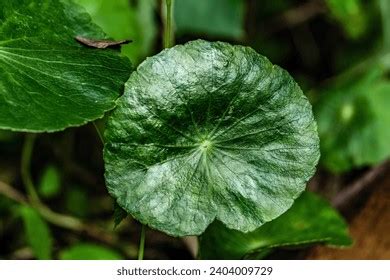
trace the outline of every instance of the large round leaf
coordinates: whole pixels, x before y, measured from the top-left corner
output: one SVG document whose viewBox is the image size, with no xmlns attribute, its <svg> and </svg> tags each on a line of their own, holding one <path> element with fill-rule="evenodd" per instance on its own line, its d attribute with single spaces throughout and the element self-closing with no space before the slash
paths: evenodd
<svg viewBox="0 0 390 280">
<path fill-rule="evenodd" d="M 105 151 L 106 179 L 109 192 L 117 199 L 118 204 L 143 223 L 174 236 L 198 235 L 216 218 L 230 228 L 242 231 L 251 231 L 285 212 L 304 189 L 306 182 L 312 175 L 319 157 L 319 142 L 310 104 L 289 74 L 249 48 L 220 42 L 214 43 L 198 40 L 166 50 L 142 63 L 131 76 L 125 87 L 125 94 L 119 100 L 118 105 L 108 122 Z"/>
<path fill-rule="evenodd" d="M 98 50 L 85 47 L 76 42 L 74 38 L 76 35 L 99 39 L 105 36 L 101 29 L 92 23 L 90 18 L 81 7 L 76 5 L 69 0 L 13 0 L 11 1 L 0 1 L 0 129 L 8 129 L 20 131 L 31 131 L 35 132 L 60 130 L 70 126 L 81 125 L 89 121 L 102 117 L 105 112 L 113 108 L 122 88 L 130 73 L 130 62 L 111 50 Z"/>
</svg>

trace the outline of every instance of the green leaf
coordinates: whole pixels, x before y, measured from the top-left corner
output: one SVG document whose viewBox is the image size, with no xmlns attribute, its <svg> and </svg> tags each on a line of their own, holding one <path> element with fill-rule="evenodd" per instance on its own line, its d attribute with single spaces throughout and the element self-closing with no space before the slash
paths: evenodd
<svg viewBox="0 0 390 280">
<path fill-rule="evenodd" d="M 231 228 L 243 231 L 250 231 L 284 213 L 304 189 L 307 181 L 312 175 L 319 157 L 319 146 L 316 126 L 309 103 L 298 86 L 287 72 L 276 66 L 250 48 L 220 42 L 214 43 L 198 40 L 166 50 L 142 63 L 126 83 L 124 96 L 118 101 L 118 105 L 108 121 L 104 155 L 106 171 L 105 176 L 109 192 L 125 210 L 143 223 L 174 236 L 200 235 L 214 219 L 218 219 Z"/>
<path fill-rule="evenodd" d="M 117 40 L 124 39 L 131 39 L 134 41 L 130 44 L 122 47 L 122 53 L 130 58 L 131 61 L 137 64 L 147 56 L 152 50 L 155 39 L 156 39 L 157 31 L 155 16 L 156 4 L 156 0 L 141 0 L 137 1 L 121 0 L 74 0 L 78 3 L 85 7 L 91 16 L 94 22 L 100 26 L 109 36 Z"/>
<path fill-rule="evenodd" d="M 26 237 L 27 241 L 31 247 L 34 253 L 36 258 L 42 260 L 51 259 L 52 248 L 53 244 L 53 239 L 48 225 L 34 209 L 26 206 L 21 206 L 20 209 L 21 216 L 24 222 Z"/>
<path fill-rule="evenodd" d="M 128 215 L 126 211 L 115 202 L 114 205 L 114 228 L 116 228 Z"/>
<path fill-rule="evenodd" d="M 124 258 L 120 254 L 113 250 L 104 246 L 94 244 L 86 243 L 80 243 L 60 252 L 60 259 L 65 260 L 120 260 Z"/>
<path fill-rule="evenodd" d="M 0 128 L 21 131 L 31 131 L 36 132 L 61 130 L 67 127 L 80 125 L 103 116 L 105 112 L 115 107 L 115 102 L 130 72 L 129 61 L 111 50 L 97 50 L 82 46 L 73 39 L 76 35 L 100 39 L 106 36 L 98 27 L 92 24 L 88 15 L 79 7 L 69 1 L 41 0 L 0 1 Z"/>
<path fill-rule="evenodd" d="M 178 33 L 200 33 L 219 37 L 241 39 L 244 35 L 244 18 L 245 8 L 244 1 L 240 0 L 176 0 L 175 2 L 174 13 L 175 23 Z"/>
<path fill-rule="evenodd" d="M 52 198 L 58 194 L 60 192 L 61 188 L 61 177 L 60 172 L 56 167 L 52 165 L 48 165 L 44 170 L 39 182 L 38 187 L 39 194 L 43 197 L 48 198 Z"/>
<path fill-rule="evenodd" d="M 352 38 L 357 38 L 364 34 L 367 28 L 368 20 L 363 2 L 362 0 L 342 0 L 344 1 L 336 0 L 326 0 L 326 3 L 329 9 L 332 16 L 342 24 L 343 28 L 348 36 Z"/>
<path fill-rule="evenodd" d="M 290 209 L 278 218 L 264 225 L 252 232 L 246 234 L 238 231 L 228 229 L 219 222 L 213 223 L 199 239 L 199 257 L 205 259 L 231 259 L 254 258 L 263 258 L 273 250 L 279 247 L 283 248 L 287 247 L 306 246 L 317 243 L 336 246 L 349 246 L 352 242 L 348 234 L 347 225 L 335 210 L 325 201 L 313 193 L 308 192 L 304 192 L 296 201 Z"/>
<path fill-rule="evenodd" d="M 319 132 L 321 140 L 322 162 L 328 169 L 334 172 L 345 172 L 355 167 L 359 167 L 377 164 L 390 157 L 390 130 L 387 128 L 390 121 L 390 82 L 386 79 L 383 71 L 378 67 L 370 68 L 362 74 L 350 78 L 345 82 L 333 86 L 327 89 L 323 90 L 321 98 L 315 108 L 315 112 L 319 127 Z"/>
</svg>

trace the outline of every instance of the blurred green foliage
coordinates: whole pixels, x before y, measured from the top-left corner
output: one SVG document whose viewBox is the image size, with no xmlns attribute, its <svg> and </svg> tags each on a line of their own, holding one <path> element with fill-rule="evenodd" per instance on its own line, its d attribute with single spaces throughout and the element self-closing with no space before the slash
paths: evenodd
<svg viewBox="0 0 390 280">
<path fill-rule="evenodd" d="M 383 36 L 384 48 L 385 52 L 390 52 L 390 1 L 386 0 L 379 0 L 380 8 L 381 11 L 383 24 L 382 23 L 383 29 Z"/>
<path fill-rule="evenodd" d="M 80 243 L 75 245 L 60 252 L 60 259 L 65 260 L 119 260 L 124 258 L 116 251 L 101 245 L 94 244 L 88 243 Z"/>
<path fill-rule="evenodd" d="M 73 186 L 69 187 L 67 193 L 66 191 L 65 200 L 65 208 L 68 213 L 77 217 L 84 218 L 88 216 L 89 201 L 88 196 L 86 189 L 76 185 L 71 185 Z"/>
<path fill-rule="evenodd" d="M 49 165 L 44 169 L 38 184 L 38 191 L 40 195 L 44 198 L 52 198 L 58 195 L 61 190 L 61 177 L 60 172 L 56 166 L 52 165 Z"/>
<path fill-rule="evenodd" d="M 244 1 L 240 0 L 175 0 L 174 13 L 177 34 L 204 34 L 221 38 L 232 38 L 239 39 L 244 36 L 244 16 L 245 10 Z"/>
<path fill-rule="evenodd" d="M 26 239 L 32 250 L 36 258 L 42 260 L 51 259 L 52 250 L 53 244 L 53 238 L 49 227 L 45 221 L 36 210 L 30 207 L 26 206 L 20 206 L 20 213 L 24 223 L 25 229 Z"/>
<path fill-rule="evenodd" d="M 367 29 L 368 20 L 367 15 L 365 12 L 365 8 L 363 5 L 364 0 L 325 0 L 333 17 L 341 23 L 347 35 L 355 39 L 363 35 Z"/>
<path fill-rule="evenodd" d="M 389 127 L 390 119 L 390 81 L 388 81 L 383 70 L 378 66 L 354 77 L 323 91 L 322 96 L 315 108 L 321 140 L 322 160 L 323 164 L 332 171 L 337 172 L 344 172 L 356 167 L 378 164 L 390 156 L 390 131 Z"/>
</svg>

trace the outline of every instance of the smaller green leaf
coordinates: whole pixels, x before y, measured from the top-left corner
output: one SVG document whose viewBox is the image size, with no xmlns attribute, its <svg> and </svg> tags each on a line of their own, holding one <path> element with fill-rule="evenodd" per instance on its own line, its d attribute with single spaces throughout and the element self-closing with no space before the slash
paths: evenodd
<svg viewBox="0 0 390 280">
<path fill-rule="evenodd" d="M 21 216 L 24 222 L 26 237 L 27 241 L 31 247 L 37 259 L 45 260 L 46 259 L 51 259 L 51 254 L 52 250 L 53 240 L 49 227 L 45 221 L 41 217 L 33 208 L 25 206 L 21 206 L 20 209 Z"/>
<path fill-rule="evenodd" d="M 47 198 L 52 198 L 56 196 L 60 192 L 61 188 L 61 177 L 60 172 L 56 167 L 52 165 L 48 165 L 44 170 L 39 182 L 38 189 L 41 196 Z"/>
<path fill-rule="evenodd" d="M 175 14 L 175 22 L 178 33 L 200 33 L 215 36 L 239 39 L 244 35 L 244 14 L 245 10 L 244 1 L 240 0 L 179 0 L 175 2 L 174 12 Z"/>
<path fill-rule="evenodd" d="M 304 192 L 287 212 L 274 220 L 249 233 L 244 233 L 234 230 L 228 229 L 219 222 L 214 222 L 200 238 L 199 256 L 204 259 L 231 259 L 254 258 L 263 258 L 273 250 L 278 247 L 305 246 L 312 244 L 319 243 L 336 246 L 349 246 L 352 242 L 348 234 L 347 225 L 335 210 L 325 201 L 313 193 Z"/>
<path fill-rule="evenodd" d="M 127 213 L 123 208 L 119 206 L 117 202 L 114 202 L 114 228 L 116 228 L 128 215 Z"/>
<path fill-rule="evenodd" d="M 104 246 L 88 243 L 80 243 L 60 252 L 60 259 L 65 260 L 119 260 L 124 258 L 120 254 L 113 250 Z"/>
</svg>

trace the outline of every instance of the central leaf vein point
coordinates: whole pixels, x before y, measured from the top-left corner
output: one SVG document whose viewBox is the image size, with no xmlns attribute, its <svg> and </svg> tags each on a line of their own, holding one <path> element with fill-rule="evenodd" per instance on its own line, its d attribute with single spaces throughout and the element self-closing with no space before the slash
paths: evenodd
<svg viewBox="0 0 390 280">
<path fill-rule="evenodd" d="M 200 149 L 205 152 L 210 151 L 213 145 L 213 143 L 209 140 L 205 139 L 207 140 L 203 140 L 200 145 Z"/>
</svg>

